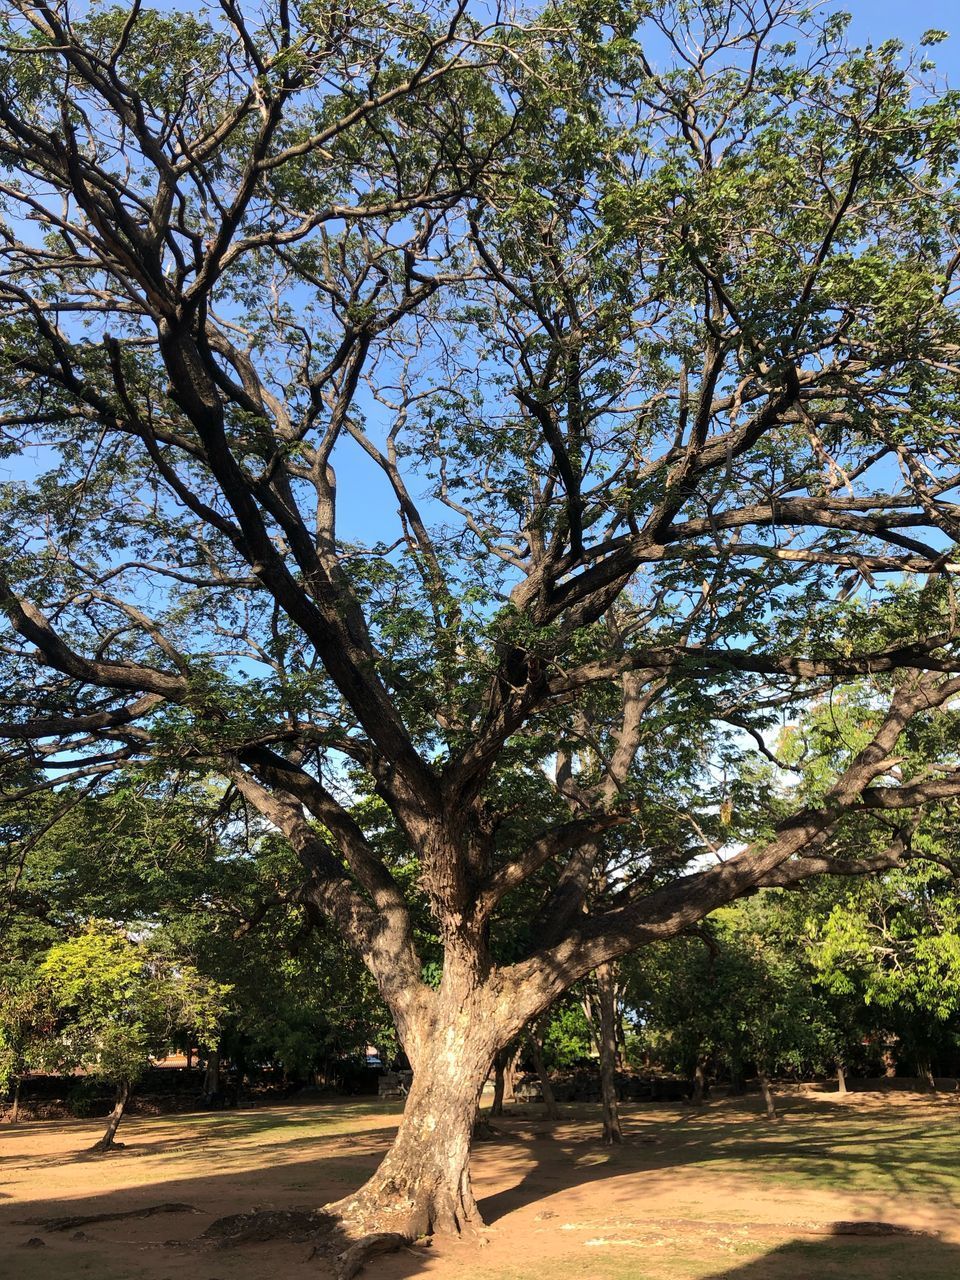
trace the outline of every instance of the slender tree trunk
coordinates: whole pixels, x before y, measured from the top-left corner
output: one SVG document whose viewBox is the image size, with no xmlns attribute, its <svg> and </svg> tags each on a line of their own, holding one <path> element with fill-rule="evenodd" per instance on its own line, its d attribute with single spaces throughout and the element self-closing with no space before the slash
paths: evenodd
<svg viewBox="0 0 960 1280">
<path fill-rule="evenodd" d="M 22 1081 L 19 1075 L 15 1077 L 13 1098 L 9 1117 L 9 1121 L 12 1125 L 16 1125 L 19 1120 L 19 1113 Z"/>
<path fill-rule="evenodd" d="M 932 1071 L 930 1060 L 926 1058 L 920 1058 L 917 1064 L 918 1075 L 923 1086 L 927 1091 L 936 1092 L 936 1085 L 935 1078 Z"/>
<path fill-rule="evenodd" d="M 117 1086 L 115 1105 L 109 1116 L 105 1131 L 101 1139 L 93 1146 L 92 1151 L 100 1153 L 108 1151 L 113 1147 L 116 1133 L 122 1119 L 131 1094 L 130 1080 L 122 1079 Z"/>
<path fill-rule="evenodd" d="M 730 1068 L 730 1092 L 731 1096 L 743 1096 L 745 1089 L 742 1065 L 738 1058 L 731 1061 Z"/>
<path fill-rule="evenodd" d="M 558 1120 L 560 1115 L 549 1074 L 544 1061 L 541 1041 L 542 1029 L 542 1023 L 538 1023 L 536 1027 L 526 1033 L 534 1063 L 540 1082 L 546 1117 L 551 1120 Z"/>
<path fill-rule="evenodd" d="M 693 1086 L 691 1096 L 691 1103 L 695 1106 L 699 1107 L 703 1105 L 705 1100 L 706 1086 L 706 1081 L 704 1063 L 702 1059 L 698 1057 L 696 1061 L 693 1076 Z"/>
<path fill-rule="evenodd" d="M 596 968 L 600 1022 L 599 1039 L 601 1094 L 603 1121 L 603 1143 L 611 1145 L 623 1143 L 623 1136 L 618 1104 L 616 1078 L 617 1047 L 616 1036 L 617 1018 L 615 969 L 611 964 L 606 964 Z"/>
<path fill-rule="evenodd" d="M 220 1051 L 216 1049 L 210 1052 L 206 1066 L 203 1088 L 203 1092 L 207 1100 L 215 1103 L 219 1100 L 221 1092 Z"/>
<path fill-rule="evenodd" d="M 846 1095 L 848 1091 L 845 1065 L 842 1061 L 838 1061 L 836 1065 L 838 1092 L 841 1095 Z"/>
<path fill-rule="evenodd" d="M 490 1113 L 494 1117 L 502 1116 L 505 1087 L 505 1070 L 507 1062 L 507 1049 L 501 1049 L 495 1055 L 493 1063 L 494 1071 L 494 1093 Z"/>
<path fill-rule="evenodd" d="M 769 1076 L 766 1070 L 760 1070 L 758 1074 L 767 1117 L 770 1121 L 775 1121 L 779 1119 Z"/>
</svg>

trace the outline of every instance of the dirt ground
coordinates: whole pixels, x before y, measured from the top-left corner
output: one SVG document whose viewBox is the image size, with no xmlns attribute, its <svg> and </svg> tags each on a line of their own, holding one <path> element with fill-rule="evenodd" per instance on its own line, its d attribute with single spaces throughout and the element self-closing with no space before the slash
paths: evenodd
<svg viewBox="0 0 960 1280">
<path fill-rule="evenodd" d="M 781 1124 L 766 1123 L 753 1101 L 713 1103 L 700 1112 L 681 1105 L 625 1108 L 626 1145 L 613 1151 L 599 1145 L 596 1109 L 570 1106 L 559 1124 L 545 1122 L 535 1107 L 520 1108 L 499 1123 L 502 1136 L 477 1145 L 474 1162 L 476 1190 L 488 1228 L 480 1241 L 437 1243 L 373 1261 L 366 1274 L 380 1280 L 811 1280 L 956 1280 L 960 1275 L 960 1100 L 956 1097 L 797 1094 L 787 1099 Z M 0 1130 L 0 1276 L 14 1280 L 279 1280 L 330 1276 L 329 1264 L 303 1243 L 258 1243 L 227 1250 L 197 1240 L 214 1217 L 253 1209 L 316 1206 L 345 1194 L 372 1170 L 391 1139 L 398 1109 L 368 1102 L 346 1101 L 234 1113 L 182 1115 L 126 1122 L 124 1149 L 102 1159 L 86 1155 L 101 1122 L 36 1123 Z M 27 1219 L 126 1211 L 167 1202 L 194 1209 L 55 1230 Z M 908 1229 L 914 1234 L 875 1234 L 875 1222 Z"/>
</svg>

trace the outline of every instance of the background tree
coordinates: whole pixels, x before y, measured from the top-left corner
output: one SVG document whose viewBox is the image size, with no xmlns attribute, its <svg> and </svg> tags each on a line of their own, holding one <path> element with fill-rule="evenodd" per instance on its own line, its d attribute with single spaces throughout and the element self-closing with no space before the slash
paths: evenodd
<svg viewBox="0 0 960 1280">
<path fill-rule="evenodd" d="M 34 1061 L 48 1070 L 67 1071 L 81 1068 L 88 1077 L 115 1085 L 116 1097 L 104 1134 L 92 1150 L 102 1152 L 110 1151 L 133 1088 L 152 1057 L 166 1054 L 178 1029 L 188 1028 L 194 1041 L 203 1047 L 215 1040 L 226 988 L 205 981 L 195 970 L 123 935 L 112 927 L 92 922 L 84 933 L 56 944 L 43 955 L 38 968 L 40 995 L 48 1015 L 49 1034 L 35 1044 Z"/>
<path fill-rule="evenodd" d="M 925 53 L 846 47 L 843 19 L 789 0 L 549 6 L 524 26 L 492 13 L 372 4 L 349 12 L 315 0 L 180 14 L 12 2 L 3 26 L 0 90 L 2 420 L 6 452 L 31 451 L 37 467 L 7 485 L 2 503 L 5 733 L 13 766 L 72 783 L 130 766 L 227 780 L 298 855 L 297 891 L 331 921 L 370 969 L 416 1075 L 397 1139 L 374 1178 L 333 1208 L 351 1230 L 393 1228 L 395 1238 L 476 1223 L 467 1156 L 479 1092 L 493 1056 L 577 979 L 644 943 L 671 938 L 739 895 L 824 872 L 857 874 L 895 865 L 909 853 L 913 814 L 960 791 L 954 744 L 936 768 L 894 766 L 904 734 L 960 691 L 951 591 L 957 471 L 957 98 L 932 84 Z M 779 813 L 740 844 L 709 839 L 717 761 L 832 684 L 871 672 L 877 700 L 868 734 L 827 789 L 779 796 Z M 499 962 L 493 940 L 514 894 L 536 903 L 523 952 Z M 357 803 L 375 795 L 407 852 L 397 876 Z M 416 920 L 426 902 L 443 959 L 438 983 L 426 983 Z M 864 819 L 873 822 L 869 855 L 845 838 Z M 366 507 L 351 529 L 347 494 L 354 480 Z M 374 528 L 373 491 L 398 513 Z"/>
<path fill-rule="evenodd" d="M 809 950 L 820 984 L 832 998 L 857 1009 L 856 1023 L 863 1037 L 878 1042 L 896 1041 L 896 1056 L 932 1088 L 937 1058 L 950 1064 L 941 1074 L 952 1074 L 960 1041 L 960 914 L 955 878 L 940 868 L 925 866 L 894 872 L 877 883 L 840 894 L 828 912 L 807 918 L 812 935 Z"/>
<path fill-rule="evenodd" d="M 29 1069 L 37 1040 L 46 1031 L 35 975 L 23 965 L 6 963 L 0 983 L 0 1092 L 10 1091 L 12 1095 L 8 1119 L 13 1124 L 18 1123 L 21 1089 L 23 1077 Z"/>
</svg>

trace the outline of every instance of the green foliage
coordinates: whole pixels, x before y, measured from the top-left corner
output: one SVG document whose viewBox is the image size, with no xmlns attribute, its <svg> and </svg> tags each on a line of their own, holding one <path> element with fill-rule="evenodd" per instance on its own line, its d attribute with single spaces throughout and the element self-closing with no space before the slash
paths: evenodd
<svg viewBox="0 0 960 1280">
<path fill-rule="evenodd" d="M 203 1047 L 215 1043 L 228 987 L 205 979 L 192 967 L 163 954 L 147 940 L 136 941 L 107 923 L 91 921 L 82 933 L 53 945 L 40 959 L 37 969 L 37 984 L 50 1029 L 34 1046 L 33 1060 L 46 1070 L 63 1072 L 81 1068 L 91 1077 L 108 1081 L 137 1081 L 151 1058 L 166 1053 L 178 1032 L 188 1031 L 194 1041 Z"/>
</svg>

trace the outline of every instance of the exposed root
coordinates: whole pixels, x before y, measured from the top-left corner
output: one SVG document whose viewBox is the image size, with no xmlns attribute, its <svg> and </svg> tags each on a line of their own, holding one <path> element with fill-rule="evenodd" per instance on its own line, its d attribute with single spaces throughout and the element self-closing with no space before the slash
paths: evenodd
<svg viewBox="0 0 960 1280">
<path fill-rule="evenodd" d="M 125 1144 L 121 1142 L 117 1142 L 113 1141 L 106 1143 L 101 1140 L 88 1149 L 88 1154 L 95 1155 L 105 1155 L 115 1151 L 121 1151 L 125 1149 Z"/>
<path fill-rule="evenodd" d="M 409 1236 L 396 1232 L 382 1232 L 366 1236 L 342 1252 L 337 1259 L 337 1280 L 351 1280 L 366 1264 L 372 1257 L 395 1251 L 411 1243 Z"/>
<path fill-rule="evenodd" d="M 315 1241 L 330 1234 L 340 1226 L 339 1218 L 322 1210 L 280 1210 L 276 1211 L 257 1211 L 226 1216 L 216 1220 L 203 1232 L 200 1238 L 215 1241 L 220 1247 L 230 1247 L 253 1242 L 261 1242 L 282 1238 L 297 1242 Z"/>
<path fill-rule="evenodd" d="M 66 1231 L 97 1223 L 133 1218 L 143 1218 L 165 1213 L 200 1213 L 198 1209 L 189 1204 L 168 1202 L 133 1210 L 85 1215 L 75 1215 L 60 1217 L 32 1217 L 21 1221 L 25 1224 L 41 1226 L 50 1231 Z"/>
<path fill-rule="evenodd" d="M 478 1116 L 474 1124 L 472 1135 L 473 1141 L 491 1141 L 503 1139 L 505 1135 L 493 1125 L 486 1116 Z"/>
</svg>

